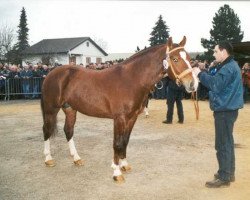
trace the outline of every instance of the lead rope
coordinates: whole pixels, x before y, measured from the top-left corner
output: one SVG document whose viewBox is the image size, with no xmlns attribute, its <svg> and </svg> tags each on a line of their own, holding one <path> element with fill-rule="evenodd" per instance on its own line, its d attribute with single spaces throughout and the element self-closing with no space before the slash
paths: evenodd
<svg viewBox="0 0 250 200">
<path fill-rule="evenodd" d="M 195 109 L 196 119 L 197 121 L 199 118 L 199 111 L 198 96 L 198 92 L 196 91 L 197 92 L 192 92 L 191 97 L 191 99 L 193 99 Z"/>
</svg>

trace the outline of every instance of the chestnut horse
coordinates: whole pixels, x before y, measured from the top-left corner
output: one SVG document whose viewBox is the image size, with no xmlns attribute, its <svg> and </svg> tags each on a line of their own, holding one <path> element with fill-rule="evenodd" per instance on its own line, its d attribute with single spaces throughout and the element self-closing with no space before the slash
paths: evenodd
<svg viewBox="0 0 250 200">
<path fill-rule="evenodd" d="M 169 38 L 167 44 L 155 46 L 142 51 L 132 56 L 123 62 L 112 67 L 101 71 L 96 71 L 76 66 L 62 66 L 57 68 L 50 72 L 43 82 L 42 91 L 41 106 L 44 124 L 43 129 L 45 145 L 44 144 L 45 164 L 48 166 L 54 166 L 55 162 L 52 158 L 50 150 L 50 137 L 56 132 L 57 114 L 61 108 L 66 116 L 64 128 L 70 151 L 76 165 L 82 165 L 83 163 L 75 147 L 73 139 L 74 128 L 77 111 L 85 115 L 103 118 L 109 118 L 114 120 L 114 135 L 113 144 L 114 154 L 112 166 L 114 171 L 113 176 L 114 180 L 120 182 L 125 181 L 121 171 L 127 171 L 131 169 L 126 159 L 126 150 L 129 140 L 131 132 L 139 114 L 143 111 L 149 93 L 154 87 L 154 86 L 164 75 L 168 71 L 169 76 L 176 80 L 185 87 L 188 92 L 195 91 L 198 85 L 198 81 L 192 72 L 188 53 L 183 49 L 186 42 L 186 37 L 184 36 L 182 41 L 178 45 L 173 43 L 171 38 Z M 167 62 L 163 63 L 167 56 Z"/>
</svg>

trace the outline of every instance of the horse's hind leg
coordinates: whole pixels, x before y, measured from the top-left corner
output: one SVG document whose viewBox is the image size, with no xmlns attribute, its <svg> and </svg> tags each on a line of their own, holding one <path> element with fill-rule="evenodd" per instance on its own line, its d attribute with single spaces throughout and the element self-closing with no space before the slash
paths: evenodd
<svg viewBox="0 0 250 200">
<path fill-rule="evenodd" d="M 67 108 L 63 108 L 63 110 L 66 116 L 64 128 L 65 135 L 69 145 L 70 153 L 74 160 L 75 165 L 83 165 L 83 163 L 80 157 L 77 152 L 74 142 L 73 137 L 75 121 L 76 121 L 76 115 L 77 111 L 72 109 L 73 108 L 69 107 Z"/>
<path fill-rule="evenodd" d="M 52 107 L 48 113 L 44 113 L 44 123 L 43 127 L 44 139 L 44 148 L 45 162 L 46 166 L 52 167 L 55 166 L 55 163 L 53 159 L 52 158 L 50 150 L 50 137 L 55 134 L 57 121 L 57 114 L 59 110 L 60 109 L 54 109 Z"/>
</svg>

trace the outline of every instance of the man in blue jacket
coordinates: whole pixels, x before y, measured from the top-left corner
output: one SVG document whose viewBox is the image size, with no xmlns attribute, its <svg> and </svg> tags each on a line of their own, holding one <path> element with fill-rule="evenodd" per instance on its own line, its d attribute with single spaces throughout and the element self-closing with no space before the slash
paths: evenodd
<svg viewBox="0 0 250 200">
<path fill-rule="evenodd" d="M 240 69 L 238 65 L 232 56 L 233 50 L 232 45 L 228 42 L 221 42 L 215 46 L 213 55 L 217 62 L 221 63 L 217 67 L 216 74 L 210 74 L 206 71 L 202 71 L 198 68 L 194 68 L 194 72 L 198 75 L 201 83 L 208 88 L 209 92 L 210 107 L 214 112 L 215 134 L 215 146 L 216 152 L 219 168 L 216 174 L 214 174 L 214 180 L 206 182 L 206 187 L 213 188 L 217 188 L 222 187 L 229 186 L 231 182 L 235 181 L 235 158 L 234 145 L 233 130 L 234 124 L 238 116 L 238 109 L 243 108 L 243 91 L 241 73 Z"/>
</svg>

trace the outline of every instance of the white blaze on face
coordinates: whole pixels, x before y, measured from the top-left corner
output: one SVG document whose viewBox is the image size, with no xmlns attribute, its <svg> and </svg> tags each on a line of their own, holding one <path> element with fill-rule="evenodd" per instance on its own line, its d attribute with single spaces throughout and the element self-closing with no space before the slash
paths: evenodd
<svg viewBox="0 0 250 200">
<path fill-rule="evenodd" d="M 186 59 L 187 56 L 185 51 L 180 51 L 180 56 L 184 61 L 187 65 L 188 67 L 188 68 L 192 69 L 192 68 L 189 61 Z M 199 81 L 198 80 L 197 76 L 192 72 L 192 74 L 194 81 L 194 86 L 195 90 L 197 90 Z"/>
<path fill-rule="evenodd" d="M 169 66 L 167 60 L 165 58 L 163 61 L 164 70 L 165 68 L 167 70 Z"/>
</svg>

